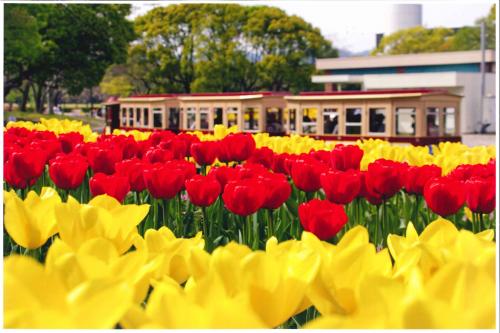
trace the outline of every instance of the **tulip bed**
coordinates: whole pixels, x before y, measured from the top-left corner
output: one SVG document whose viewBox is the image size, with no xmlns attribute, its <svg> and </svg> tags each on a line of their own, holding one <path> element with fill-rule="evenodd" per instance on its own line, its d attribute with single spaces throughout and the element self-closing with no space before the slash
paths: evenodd
<svg viewBox="0 0 500 333">
<path fill-rule="evenodd" d="M 98 135 L 79 122 L 44 120 L 38 124 L 26 122 L 9 123 L 4 132 L 4 326 L 10 328 L 237 328 L 495 328 L 496 195 L 495 190 L 495 146 L 470 148 L 454 142 L 431 147 L 397 146 L 376 139 L 344 145 L 301 137 L 270 137 L 265 134 L 245 134 L 217 126 L 213 135 L 189 133 L 117 131 L 110 135 Z"/>
</svg>

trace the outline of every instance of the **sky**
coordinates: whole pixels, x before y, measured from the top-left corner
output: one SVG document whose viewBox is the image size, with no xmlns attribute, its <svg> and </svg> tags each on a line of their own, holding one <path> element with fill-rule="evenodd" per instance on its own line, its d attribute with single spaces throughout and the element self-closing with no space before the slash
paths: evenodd
<svg viewBox="0 0 500 333">
<path fill-rule="evenodd" d="M 278 1 L 224 1 L 228 2 L 235 2 L 245 5 L 253 5 L 257 4 L 274 6 L 283 9 L 288 15 L 297 15 L 321 30 L 322 35 L 331 40 L 335 47 L 353 52 L 360 52 L 373 49 L 375 45 L 375 34 L 385 32 L 388 27 L 391 7 L 396 2 L 388 1 L 310 1 L 297 1 Z M 450 0 L 446 1 L 427 1 L 418 2 L 423 4 L 422 11 L 422 22 L 424 26 L 430 28 L 439 26 L 450 27 L 460 27 L 466 25 L 473 25 L 475 20 L 480 17 L 486 16 L 494 1 L 479 0 L 471 1 Z M 178 3 L 182 1 L 169 1 L 160 4 L 156 3 L 134 4 L 131 17 L 134 18 L 145 13 L 152 8 L 158 6 L 165 6 L 172 3 Z M 404 0 L 400 3 L 417 3 Z"/>
</svg>

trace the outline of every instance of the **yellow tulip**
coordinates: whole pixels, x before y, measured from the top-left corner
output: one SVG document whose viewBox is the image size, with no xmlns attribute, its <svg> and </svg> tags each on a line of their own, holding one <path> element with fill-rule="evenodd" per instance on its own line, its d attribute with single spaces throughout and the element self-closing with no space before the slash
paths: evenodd
<svg viewBox="0 0 500 333">
<path fill-rule="evenodd" d="M 4 328 L 75 328 L 113 328 L 119 320 L 131 306 L 132 292 L 126 283 L 111 279 L 93 279 L 80 284 L 70 289 L 66 289 L 57 276 L 46 271 L 42 265 L 32 258 L 14 255 L 4 259 Z"/>
<path fill-rule="evenodd" d="M 30 191 L 24 201 L 19 198 L 12 189 L 10 192 L 4 191 L 5 201 L 5 213 L 4 220 L 5 228 L 12 239 L 18 244 L 28 249 L 36 249 L 43 245 L 52 236 L 57 233 L 56 222 L 54 211 L 55 206 L 61 202 L 61 200 L 55 189 L 44 187 L 39 196 L 35 191 Z"/>
<path fill-rule="evenodd" d="M 136 226 L 142 221 L 149 211 L 149 205 L 121 205 L 115 198 L 105 195 L 101 195 L 94 198 L 87 204 L 80 204 L 75 199 L 70 196 L 67 202 L 58 204 L 55 209 L 57 225 L 61 239 L 72 248 L 77 249 L 86 241 L 93 238 L 100 237 L 110 240 L 115 246 L 119 254 L 126 252 L 132 245 L 135 237 L 138 233 Z"/>
<path fill-rule="evenodd" d="M 115 279 L 126 282 L 134 293 L 133 299 L 137 303 L 142 302 L 145 298 L 150 285 L 150 280 L 158 266 L 159 262 L 155 260 L 148 262 L 146 253 L 137 251 L 131 251 L 120 256 L 117 251 L 113 243 L 103 238 L 93 238 L 85 242 L 76 251 L 59 239 L 56 239 L 49 249 L 45 263 L 47 272 L 57 275 L 59 279 L 68 290 L 72 289 L 85 282 L 94 279 Z"/>
<path fill-rule="evenodd" d="M 203 250 L 204 246 L 204 240 L 200 231 L 195 237 L 188 239 L 176 238 L 172 231 L 166 227 L 162 227 L 158 230 L 148 229 L 145 234 L 144 239 L 138 235 L 134 241 L 134 245 L 138 253 L 144 253 L 145 257 L 150 261 L 156 261 L 158 264 L 154 272 L 153 277 L 157 279 L 168 276 L 174 279 L 179 283 L 185 282 L 190 275 L 189 263 L 191 259 L 191 254 L 193 249 Z"/>
</svg>

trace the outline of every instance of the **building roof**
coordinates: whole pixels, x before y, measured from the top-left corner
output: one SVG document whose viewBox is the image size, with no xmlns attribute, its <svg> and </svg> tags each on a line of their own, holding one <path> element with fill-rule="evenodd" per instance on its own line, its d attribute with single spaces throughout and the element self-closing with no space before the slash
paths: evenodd
<svg viewBox="0 0 500 333">
<path fill-rule="evenodd" d="M 260 91 L 253 91 L 251 92 L 224 92 L 220 93 L 216 92 L 198 93 L 181 93 L 159 94 L 151 94 L 133 95 L 129 98 L 151 98 L 162 97 L 166 98 L 183 97 L 212 97 L 245 96 L 251 95 L 274 96 L 281 96 L 288 95 L 288 92 L 282 92 Z"/>
<path fill-rule="evenodd" d="M 482 57 L 480 49 L 471 51 L 443 52 L 413 54 L 393 55 L 366 56 L 354 57 L 316 59 L 316 69 L 321 70 L 350 69 L 363 68 L 393 67 L 414 66 L 457 64 L 480 63 Z M 485 62 L 495 62 L 495 50 L 485 50 Z"/>
<path fill-rule="evenodd" d="M 303 92 L 296 96 L 287 96 L 284 98 L 291 101 L 312 100 L 333 100 L 356 99 L 372 99 L 393 98 L 416 97 L 427 95 L 445 95 L 461 97 L 451 93 L 445 89 L 428 89 L 422 88 L 420 89 L 391 89 L 360 91 L 341 91 L 327 92 L 321 91 L 307 92 Z"/>
</svg>

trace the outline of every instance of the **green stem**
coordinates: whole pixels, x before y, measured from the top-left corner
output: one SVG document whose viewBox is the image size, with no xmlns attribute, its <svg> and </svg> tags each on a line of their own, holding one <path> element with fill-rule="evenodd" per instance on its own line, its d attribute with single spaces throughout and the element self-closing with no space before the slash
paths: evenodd
<svg viewBox="0 0 500 333">
<path fill-rule="evenodd" d="M 202 213 L 203 217 L 202 221 L 203 235 L 206 243 L 206 247 L 208 251 L 210 247 L 209 242 L 210 241 L 208 232 L 208 228 L 207 226 L 208 222 L 206 210 L 206 207 L 202 207 Z"/>
</svg>

